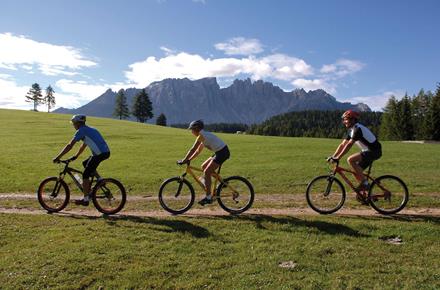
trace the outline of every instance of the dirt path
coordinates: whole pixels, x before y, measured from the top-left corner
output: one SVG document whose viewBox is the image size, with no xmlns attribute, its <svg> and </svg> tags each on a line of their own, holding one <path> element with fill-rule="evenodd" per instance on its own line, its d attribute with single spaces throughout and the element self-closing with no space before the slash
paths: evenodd
<svg viewBox="0 0 440 290">
<path fill-rule="evenodd" d="M 10 200 L 36 201 L 36 194 L 18 193 L 0 193 L 0 213 L 7 214 L 17 214 L 40 215 L 47 214 L 47 212 L 41 209 L 38 204 L 31 206 L 9 207 L 1 206 L 1 201 Z M 252 208 L 245 213 L 247 215 L 269 215 L 273 216 L 292 215 L 319 215 L 311 209 L 307 207 L 293 207 L 271 208 Z M 191 208 L 184 216 L 194 217 L 201 216 L 226 216 L 230 215 L 215 204 L 204 208 Z M 440 217 L 440 208 L 411 208 L 402 210 L 399 214 L 393 216 L 432 217 Z M 54 215 L 67 216 L 79 216 L 98 217 L 102 215 L 92 206 L 86 208 L 70 207 Z M 122 210 L 118 216 L 159 217 L 168 217 L 172 215 L 161 209 L 147 210 Z M 343 208 L 333 215 L 342 216 L 359 216 L 384 217 L 369 207 L 363 208 Z M 304 198 L 299 195 L 275 194 L 261 194 L 256 197 L 255 203 L 260 202 L 272 202 L 277 203 L 285 201 L 290 201 Z M 128 202 L 156 200 L 157 196 L 147 195 L 141 196 L 128 196 Z"/>
</svg>

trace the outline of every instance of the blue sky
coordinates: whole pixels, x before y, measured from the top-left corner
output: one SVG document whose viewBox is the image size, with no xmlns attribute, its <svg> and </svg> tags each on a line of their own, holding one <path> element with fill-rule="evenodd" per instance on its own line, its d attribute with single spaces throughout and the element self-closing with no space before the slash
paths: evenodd
<svg viewBox="0 0 440 290">
<path fill-rule="evenodd" d="M 376 109 L 381 109 L 390 95 L 402 96 L 406 92 L 413 95 L 421 89 L 434 90 L 440 79 L 440 47 L 438 14 L 440 1 L 329 1 L 192 0 L 106 1 L 102 0 L 76 1 L 43 1 L 0 0 L 0 107 L 26 109 L 33 107 L 24 101 L 24 96 L 32 83 L 37 82 L 44 88 L 50 84 L 55 88 L 58 106 L 77 107 L 95 98 L 109 88 L 145 87 L 151 82 L 170 77 L 195 79 L 216 76 L 221 86 L 227 86 L 236 78 L 262 79 L 273 83 L 288 91 L 298 88 L 313 89 L 323 88 L 341 101 L 364 102 Z"/>
</svg>

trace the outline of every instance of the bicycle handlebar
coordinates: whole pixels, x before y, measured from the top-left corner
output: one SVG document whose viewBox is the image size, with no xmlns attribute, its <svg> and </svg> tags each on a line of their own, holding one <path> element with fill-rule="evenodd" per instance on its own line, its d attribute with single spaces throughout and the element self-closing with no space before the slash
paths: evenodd
<svg viewBox="0 0 440 290">
<path fill-rule="evenodd" d="M 189 160 L 185 162 L 181 162 L 181 160 L 177 160 L 179 161 L 176 161 L 176 164 L 180 166 L 185 165 L 185 164 L 189 166 L 191 162 L 190 160 L 189 162 Z"/>
</svg>

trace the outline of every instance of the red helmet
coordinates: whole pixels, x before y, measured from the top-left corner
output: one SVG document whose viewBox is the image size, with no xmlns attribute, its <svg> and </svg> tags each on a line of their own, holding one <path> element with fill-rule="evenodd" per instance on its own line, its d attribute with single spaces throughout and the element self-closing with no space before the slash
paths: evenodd
<svg viewBox="0 0 440 290">
<path fill-rule="evenodd" d="M 356 111 L 354 111 L 350 109 L 346 111 L 342 114 L 341 118 L 344 119 L 344 118 L 353 119 L 357 119 L 355 120 L 359 119 L 360 115 L 360 113 Z"/>
</svg>

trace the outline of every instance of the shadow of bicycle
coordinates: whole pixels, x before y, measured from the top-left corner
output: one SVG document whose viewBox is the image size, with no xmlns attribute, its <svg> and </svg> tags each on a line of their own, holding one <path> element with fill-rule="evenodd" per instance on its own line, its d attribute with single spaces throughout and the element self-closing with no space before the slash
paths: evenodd
<svg viewBox="0 0 440 290">
<path fill-rule="evenodd" d="M 194 224 L 184 220 L 180 220 L 164 219 L 153 217 L 145 217 L 130 215 L 113 215 L 109 216 L 105 215 L 90 215 L 74 213 L 58 213 L 55 215 L 62 217 L 67 217 L 77 219 L 82 219 L 97 220 L 104 219 L 108 225 L 113 226 L 120 226 L 120 222 L 119 224 L 118 221 L 127 221 L 135 223 L 161 226 L 154 229 L 162 232 L 173 233 L 178 233 L 189 234 L 196 238 L 206 238 L 211 235 L 209 231 L 203 227 Z"/>
</svg>

